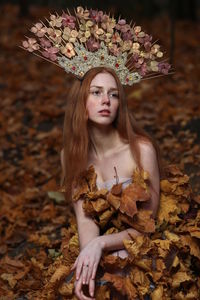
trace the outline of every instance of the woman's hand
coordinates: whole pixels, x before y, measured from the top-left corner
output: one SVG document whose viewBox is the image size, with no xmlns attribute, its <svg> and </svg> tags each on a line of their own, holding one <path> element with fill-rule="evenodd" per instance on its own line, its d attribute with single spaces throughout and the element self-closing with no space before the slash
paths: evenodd
<svg viewBox="0 0 200 300">
<path fill-rule="evenodd" d="M 88 284 L 89 286 L 89 291 L 91 296 L 95 295 L 94 294 L 96 272 L 98 267 L 99 262 L 101 258 L 103 247 L 99 237 L 97 237 L 90 241 L 81 251 L 74 264 L 71 269 L 72 270 L 76 269 L 76 281 L 77 279 L 79 283 L 79 277 L 80 279 L 81 277 L 82 284 Z M 79 288 L 80 283 L 79 284 L 78 286 Z"/>
<path fill-rule="evenodd" d="M 79 280 L 76 280 L 75 283 L 75 295 L 79 298 L 77 299 L 84 300 L 95 300 L 95 298 L 89 297 L 85 296 L 82 290 L 83 282 L 82 273 L 79 278 Z M 93 290 L 94 290 L 95 286 L 95 280 L 90 279 L 89 286 L 90 291 Z"/>
</svg>

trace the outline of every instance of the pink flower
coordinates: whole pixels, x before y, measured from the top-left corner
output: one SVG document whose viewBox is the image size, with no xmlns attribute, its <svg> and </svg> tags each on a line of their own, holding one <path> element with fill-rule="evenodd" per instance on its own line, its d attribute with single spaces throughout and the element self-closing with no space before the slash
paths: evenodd
<svg viewBox="0 0 200 300">
<path fill-rule="evenodd" d="M 145 42 L 144 45 L 144 47 L 146 51 L 150 51 L 151 49 L 151 45 L 153 45 L 149 42 Z"/>
<path fill-rule="evenodd" d="M 139 58 L 139 54 L 138 53 L 134 53 L 131 58 L 131 62 L 133 63 L 137 63 Z"/>
<path fill-rule="evenodd" d="M 47 30 L 41 23 L 36 23 L 35 26 L 34 25 L 31 29 L 31 32 L 35 34 L 35 35 L 39 37 L 43 37 L 45 34 Z"/>
<path fill-rule="evenodd" d="M 51 48 L 46 48 L 45 51 L 42 52 L 42 55 L 47 58 L 53 61 L 56 61 L 57 59 L 57 55 L 55 54 L 59 52 L 59 49 L 55 47 L 49 47 Z"/>
<path fill-rule="evenodd" d="M 62 18 L 63 18 L 62 22 L 63 26 L 70 27 L 68 28 L 74 29 L 75 27 L 76 18 L 73 16 L 68 15 L 64 13 L 63 12 Z"/>
<path fill-rule="evenodd" d="M 141 66 L 140 71 L 139 69 L 139 73 L 141 76 L 145 76 L 147 73 L 147 64 L 144 62 Z"/>
<path fill-rule="evenodd" d="M 120 20 L 119 20 L 115 27 L 116 29 L 124 33 L 130 30 L 130 28 L 131 30 L 130 25 L 126 24 L 126 20 L 122 19 Z"/>
<path fill-rule="evenodd" d="M 131 31 L 126 31 L 128 32 L 123 32 L 122 37 L 122 38 L 124 41 L 127 40 L 132 40 L 133 35 L 132 35 Z"/>
<path fill-rule="evenodd" d="M 48 39 L 44 38 L 41 38 L 40 41 L 41 46 L 45 48 L 47 48 L 51 47 L 51 43 Z"/>
<path fill-rule="evenodd" d="M 151 42 L 152 40 L 152 36 L 147 34 L 145 34 L 144 41 L 147 42 Z"/>
<path fill-rule="evenodd" d="M 140 67 L 141 69 L 141 66 L 144 62 L 144 58 L 138 58 L 137 62 L 134 64 L 135 68 L 139 69 Z"/>
<path fill-rule="evenodd" d="M 119 47 L 118 48 L 116 44 L 113 44 L 113 45 L 109 47 L 110 52 L 114 55 L 117 56 L 119 56 L 121 53 L 121 51 Z"/>
<path fill-rule="evenodd" d="M 120 43 L 121 42 L 121 38 L 118 32 L 116 31 L 112 36 L 111 40 L 113 44 L 114 43 Z"/>
<path fill-rule="evenodd" d="M 99 42 L 92 38 L 90 38 L 87 42 L 87 47 L 89 51 L 93 52 L 99 49 L 100 47 L 100 46 Z"/>
<path fill-rule="evenodd" d="M 164 63 L 160 62 L 162 63 L 158 63 L 158 68 L 159 72 L 160 72 L 166 75 L 168 74 L 169 70 L 171 67 L 172 66 L 168 63 Z"/>
<path fill-rule="evenodd" d="M 89 13 L 90 13 L 89 16 L 93 21 L 97 23 L 102 21 L 103 13 L 102 11 L 94 10 L 91 9 Z"/>
<path fill-rule="evenodd" d="M 39 50 L 40 47 L 36 40 L 37 39 L 32 38 L 28 38 L 28 40 L 22 42 L 23 47 L 30 52 L 32 52 L 38 50 Z"/>
<path fill-rule="evenodd" d="M 120 19 L 118 22 L 119 25 L 125 25 L 126 24 L 126 20 L 124 19 Z"/>
</svg>

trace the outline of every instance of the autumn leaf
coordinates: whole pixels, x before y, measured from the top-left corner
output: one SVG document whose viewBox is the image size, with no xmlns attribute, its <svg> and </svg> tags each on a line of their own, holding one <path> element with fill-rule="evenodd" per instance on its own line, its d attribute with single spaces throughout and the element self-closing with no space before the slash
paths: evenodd
<svg viewBox="0 0 200 300">
<path fill-rule="evenodd" d="M 176 272 L 178 273 L 174 273 L 176 274 L 172 276 L 172 287 L 176 288 L 180 286 L 181 283 L 188 281 L 193 281 L 192 277 L 188 274 L 186 273 L 188 272 Z"/>
<path fill-rule="evenodd" d="M 107 198 L 108 203 L 113 206 L 116 210 L 118 210 L 120 206 L 120 202 L 121 198 L 117 196 L 114 195 L 116 194 L 108 193 Z"/>
<path fill-rule="evenodd" d="M 137 212 L 138 211 L 136 202 L 139 201 L 146 201 L 150 199 L 150 196 L 144 188 L 135 183 L 133 183 L 131 184 L 123 190 L 121 199 L 120 204 L 120 210 L 122 213 L 126 213 L 128 216 L 133 217 Z"/>
</svg>

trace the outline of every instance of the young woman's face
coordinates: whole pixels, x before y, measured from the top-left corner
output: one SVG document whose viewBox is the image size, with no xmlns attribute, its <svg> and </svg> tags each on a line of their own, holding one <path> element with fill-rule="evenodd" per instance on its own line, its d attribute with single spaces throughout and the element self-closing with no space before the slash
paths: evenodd
<svg viewBox="0 0 200 300">
<path fill-rule="evenodd" d="M 100 125 L 110 125 L 114 120 L 116 116 L 119 104 L 119 94 L 116 82 L 114 77 L 109 73 L 100 73 L 95 76 L 91 82 L 89 91 L 89 95 L 86 102 L 86 109 L 88 113 L 88 119 L 93 122 Z"/>
</svg>

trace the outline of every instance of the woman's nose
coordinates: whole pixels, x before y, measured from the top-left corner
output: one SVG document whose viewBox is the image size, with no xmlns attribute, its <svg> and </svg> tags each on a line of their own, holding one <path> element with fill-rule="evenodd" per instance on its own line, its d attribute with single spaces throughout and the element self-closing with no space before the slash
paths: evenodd
<svg viewBox="0 0 200 300">
<path fill-rule="evenodd" d="M 109 104 L 110 103 L 110 99 L 108 94 L 106 93 L 105 92 L 102 96 L 102 103 L 105 104 L 103 103 Z"/>
</svg>

